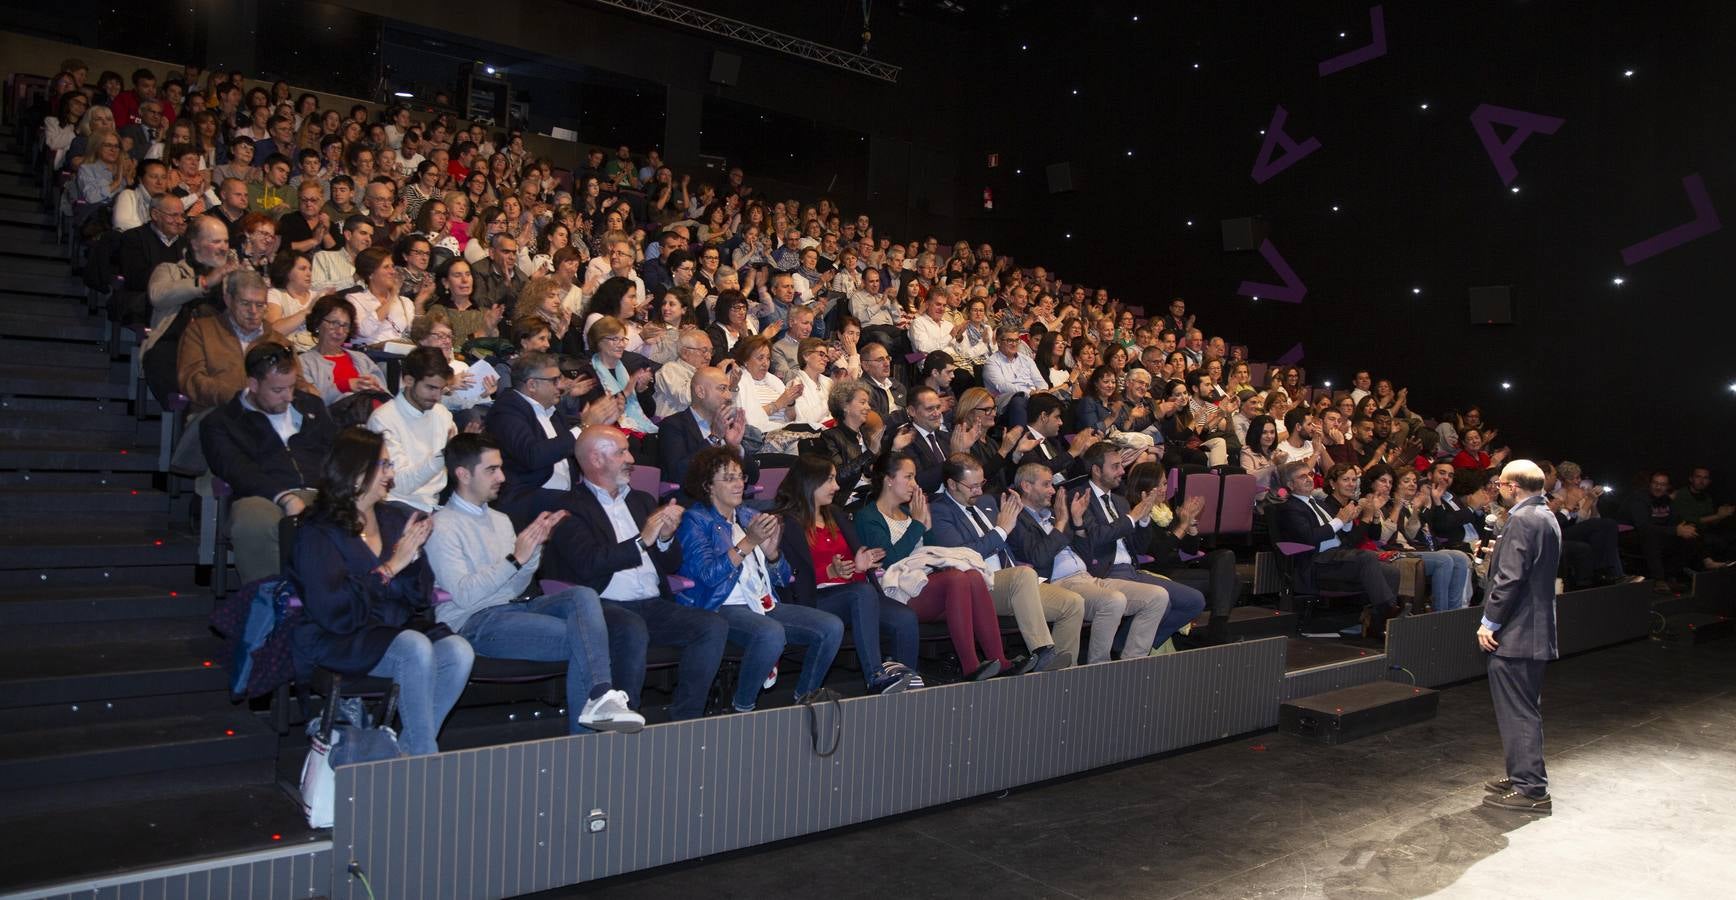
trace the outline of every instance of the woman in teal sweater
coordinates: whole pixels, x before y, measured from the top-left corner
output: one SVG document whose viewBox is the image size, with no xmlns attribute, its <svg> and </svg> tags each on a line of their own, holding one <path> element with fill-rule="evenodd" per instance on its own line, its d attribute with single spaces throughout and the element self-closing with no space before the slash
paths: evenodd
<svg viewBox="0 0 1736 900">
<path fill-rule="evenodd" d="M 991 678 L 1012 666 L 1004 654 L 998 619 L 985 579 L 978 571 L 941 568 L 930 571 L 925 588 L 907 604 L 922 623 L 945 621 L 962 669 L 973 681 Z M 891 453 L 881 461 L 872 493 L 876 500 L 853 516 L 860 544 L 885 550 L 883 565 L 889 566 L 906 558 L 919 547 L 931 524 L 927 499 L 916 482 L 915 459 L 903 453 Z"/>
</svg>

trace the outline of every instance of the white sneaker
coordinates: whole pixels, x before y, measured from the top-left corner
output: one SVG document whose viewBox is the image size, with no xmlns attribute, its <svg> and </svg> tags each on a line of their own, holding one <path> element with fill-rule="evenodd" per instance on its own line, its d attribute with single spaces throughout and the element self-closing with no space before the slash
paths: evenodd
<svg viewBox="0 0 1736 900">
<path fill-rule="evenodd" d="M 763 682 L 763 690 L 770 690 L 775 686 L 778 678 L 778 665 L 774 664 Z"/>
<path fill-rule="evenodd" d="M 626 733 L 636 733 L 644 729 L 645 721 L 643 716 L 629 708 L 627 695 L 622 690 L 611 690 L 586 703 L 579 716 L 579 724 L 597 731 L 614 731 Z"/>
</svg>

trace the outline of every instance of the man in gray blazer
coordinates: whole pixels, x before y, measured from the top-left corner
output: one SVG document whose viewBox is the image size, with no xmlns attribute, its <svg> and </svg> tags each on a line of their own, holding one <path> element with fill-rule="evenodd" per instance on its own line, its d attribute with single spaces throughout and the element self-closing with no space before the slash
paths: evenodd
<svg viewBox="0 0 1736 900">
<path fill-rule="evenodd" d="M 1495 545 L 1489 566 L 1490 582 L 1477 639 L 1488 656 L 1488 678 L 1505 754 L 1507 777 L 1486 783 L 1485 806 L 1547 816 L 1552 810 L 1543 757 L 1543 739 L 1540 709 L 1545 662 L 1558 657 L 1554 583 L 1562 545 L 1559 525 L 1543 499 L 1544 477 L 1540 468 L 1528 459 L 1509 462 L 1496 483 L 1502 505 L 1510 509 L 1508 520 Z"/>
</svg>

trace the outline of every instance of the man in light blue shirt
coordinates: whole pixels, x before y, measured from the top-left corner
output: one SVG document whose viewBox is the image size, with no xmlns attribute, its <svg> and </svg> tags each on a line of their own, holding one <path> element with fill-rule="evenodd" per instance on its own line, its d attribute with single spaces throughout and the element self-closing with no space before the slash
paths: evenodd
<svg viewBox="0 0 1736 900">
<path fill-rule="evenodd" d="M 984 370 L 984 385 L 996 396 L 997 404 L 1008 426 L 1024 426 L 1028 421 L 1026 405 L 1031 395 L 1049 391 L 1050 387 L 1033 358 L 1022 353 L 1018 329 L 1002 326 L 996 329 L 997 352 L 990 355 Z"/>
</svg>

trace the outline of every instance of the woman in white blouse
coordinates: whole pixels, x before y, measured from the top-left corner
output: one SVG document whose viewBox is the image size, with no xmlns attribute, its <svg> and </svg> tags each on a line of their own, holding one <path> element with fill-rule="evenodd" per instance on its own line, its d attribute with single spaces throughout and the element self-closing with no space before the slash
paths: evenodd
<svg viewBox="0 0 1736 900">
<path fill-rule="evenodd" d="M 355 264 L 356 278 L 362 285 L 346 295 L 357 309 L 356 332 L 362 343 L 370 345 L 388 341 L 405 339 L 415 314 L 412 302 L 399 294 L 401 279 L 389 251 L 379 247 L 371 247 L 358 254 Z"/>
<path fill-rule="evenodd" d="M 307 313 L 314 299 L 311 288 L 312 274 L 311 259 L 305 254 L 286 254 L 274 258 L 269 269 L 271 288 L 269 292 L 265 319 L 275 333 L 287 337 L 298 334 L 308 335 L 306 324 Z M 310 334 L 305 342 L 310 347 L 314 341 Z"/>
<path fill-rule="evenodd" d="M 803 389 L 799 380 L 787 385 L 770 371 L 770 355 L 771 341 L 761 335 L 750 335 L 739 340 L 734 347 L 733 356 L 744 371 L 738 385 L 738 403 L 744 409 L 749 424 L 768 434 L 793 422 L 792 410 Z"/>
<path fill-rule="evenodd" d="M 818 429 L 829 427 L 831 417 L 827 402 L 834 382 L 825 373 L 831 364 L 832 357 L 830 349 L 824 340 L 811 337 L 798 342 L 797 357 L 802 367 L 792 376 L 792 384 L 800 384 L 800 391 L 791 410 L 790 422 L 810 425 Z"/>
</svg>

